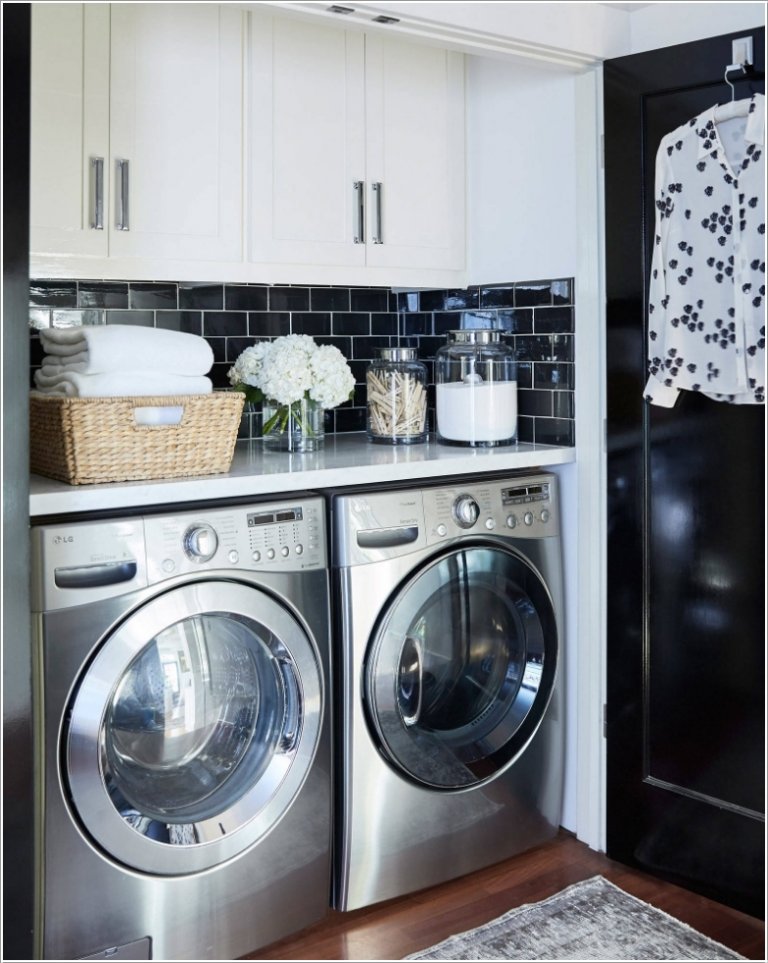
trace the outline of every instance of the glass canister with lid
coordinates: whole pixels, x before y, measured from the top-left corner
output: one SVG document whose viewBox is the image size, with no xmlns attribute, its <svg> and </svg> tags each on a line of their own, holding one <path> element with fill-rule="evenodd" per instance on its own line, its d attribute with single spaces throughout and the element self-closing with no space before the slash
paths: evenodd
<svg viewBox="0 0 768 963">
<path fill-rule="evenodd" d="M 517 370 L 513 349 L 501 339 L 502 332 L 494 329 L 463 329 L 448 332 L 446 344 L 438 350 L 436 358 L 436 407 L 438 442 L 454 445 L 489 447 L 511 444 L 517 439 Z"/>
<path fill-rule="evenodd" d="M 417 360 L 415 347 L 398 347 L 380 348 L 380 358 L 372 361 L 367 370 L 366 379 L 368 417 L 367 421 L 368 437 L 373 443 L 400 445 L 423 443 L 427 438 L 426 423 L 427 402 L 426 387 L 426 366 Z"/>
</svg>

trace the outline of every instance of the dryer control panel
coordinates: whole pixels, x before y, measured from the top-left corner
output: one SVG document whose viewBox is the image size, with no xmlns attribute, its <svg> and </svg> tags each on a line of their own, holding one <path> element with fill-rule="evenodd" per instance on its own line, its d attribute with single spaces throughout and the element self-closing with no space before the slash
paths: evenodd
<svg viewBox="0 0 768 963">
<path fill-rule="evenodd" d="M 532 478 L 511 479 L 501 482 L 471 484 L 454 488 L 427 489 L 423 492 L 427 541 L 433 543 L 463 534 L 489 534 L 519 538 L 544 538 L 559 534 L 558 515 L 555 500 L 555 479 L 552 475 Z"/>
<path fill-rule="evenodd" d="M 406 555 L 427 547 L 463 537 L 490 537 L 540 539 L 560 535 L 555 475 L 538 475 L 489 480 L 475 479 L 454 485 L 410 490 L 361 492 L 336 495 L 333 502 L 336 566 L 365 564 Z"/>
</svg>

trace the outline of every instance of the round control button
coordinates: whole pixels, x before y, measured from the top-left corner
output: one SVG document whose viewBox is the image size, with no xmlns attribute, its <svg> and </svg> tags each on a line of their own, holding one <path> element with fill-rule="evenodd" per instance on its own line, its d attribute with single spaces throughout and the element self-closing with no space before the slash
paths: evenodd
<svg viewBox="0 0 768 963">
<path fill-rule="evenodd" d="M 303 545 L 298 543 L 295 547 L 295 551 L 296 555 L 302 555 L 304 551 Z"/>
<path fill-rule="evenodd" d="M 218 537 L 214 528 L 206 523 L 197 523 L 190 526 L 185 532 L 182 539 L 182 546 L 185 553 L 191 560 L 201 562 L 207 561 L 213 557 L 218 547 Z"/>
<path fill-rule="evenodd" d="M 253 551 L 252 556 L 252 560 L 257 563 L 261 560 L 261 553 L 258 551 Z"/>
<path fill-rule="evenodd" d="M 496 527 L 496 521 L 492 518 L 488 518 L 485 522 L 486 529 L 491 530 Z"/>
<path fill-rule="evenodd" d="M 236 564 L 239 560 L 239 553 L 235 550 L 231 550 L 228 554 L 228 558 L 231 564 Z"/>
<path fill-rule="evenodd" d="M 550 513 L 547 509 L 543 509 L 540 514 L 540 518 L 543 523 L 549 522 L 550 517 Z"/>
<path fill-rule="evenodd" d="M 461 528 L 471 528 L 476 522 L 480 513 L 480 509 L 478 504 L 472 496 L 468 494 L 461 494 L 455 500 L 453 506 L 453 514 L 456 521 Z"/>
<path fill-rule="evenodd" d="M 284 557 L 288 557 L 290 553 L 290 550 L 288 546 L 283 546 L 281 549 L 281 555 Z"/>
<path fill-rule="evenodd" d="M 530 526 L 534 523 L 534 515 L 530 512 L 526 512 L 523 518 L 525 525 Z"/>
<path fill-rule="evenodd" d="M 447 533 L 447 526 L 442 523 L 436 527 L 436 532 L 440 537 L 444 537 Z"/>
<path fill-rule="evenodd" d="M 517 519 L 514 514 L 510 514 L 506 519 L 506 524 L 508 528 L 513 529 L 517 526 Z"/>
<path fill-rule="evenodd" d="M 271 548 L 267 550 L 267 558 L 272 561 L 275 557 L 275 549 Z"/>
<path fill-rule="evenodd" d="M 169 558 L 163 560 L 161 567 L 164 572 L 169 573 L 173 572 L 175 568 L 175 564 L 173 560 Z"/>
</svg>

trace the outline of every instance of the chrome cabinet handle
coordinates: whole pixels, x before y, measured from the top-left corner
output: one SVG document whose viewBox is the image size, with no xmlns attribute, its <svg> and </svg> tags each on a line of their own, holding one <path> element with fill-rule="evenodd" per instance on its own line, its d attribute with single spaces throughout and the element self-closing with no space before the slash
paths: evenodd
<svg viewBox="0 0 768 963">
<path fill-rule="evenodd" d="M 373 236 L 373 244 L 383 244 L 382 219 L 382 182 L 375 182 L 371 184 L 374 195 L 375 203 L 375 226 Z"/>
<path fill-rule="evenodd" d="M 104 157 L 90 157 L 90 228 L 96 230 L 104 230 L 103 216 L 104 206 Z"/>
<path fill-rule="evenodd" d="M 116 159 L 116 230 L 129 231 L 129 161 L 124 159 Z"/>
<path fill-rule="evenodd" d="M 353 182 L 353 186 L 356 196 L 357 230 L 353 238 L 355 244 L 365 244 L 365 204 L 364 181 L 359 180 Z"/>
</svg>

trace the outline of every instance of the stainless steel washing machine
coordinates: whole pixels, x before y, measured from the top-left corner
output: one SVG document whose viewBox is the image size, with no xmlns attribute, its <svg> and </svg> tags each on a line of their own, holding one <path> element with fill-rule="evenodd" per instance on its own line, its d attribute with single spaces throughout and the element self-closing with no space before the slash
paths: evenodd
<svg viewBox="0 0 768 963">
<path fill-rule="evenodd" d="M 436 884 L 507 858 L 554 836 L 560 823 L 563 787 L 562 616 L 562 563 L 556 478 L 548 473 L 522 477 L 474 478 L 432 488 L 335 492 L 331 498 L 333 583 L 337 601 L 338 769 L 333 905 L 346 911 Z"/>
<path fill-rule="evenodd" d="M 317 497 L 297 496 L 269 503 L 102 521 L 84 521 L 33 528 L 33 594 L 35 602 L 38 847 L 37 954 L 42 958 L 233 959 L 309 924 L 327 913 L 330 874 L 331 790 L 328 704 L 328 573 L 323 501 Z"/>
</svg>

